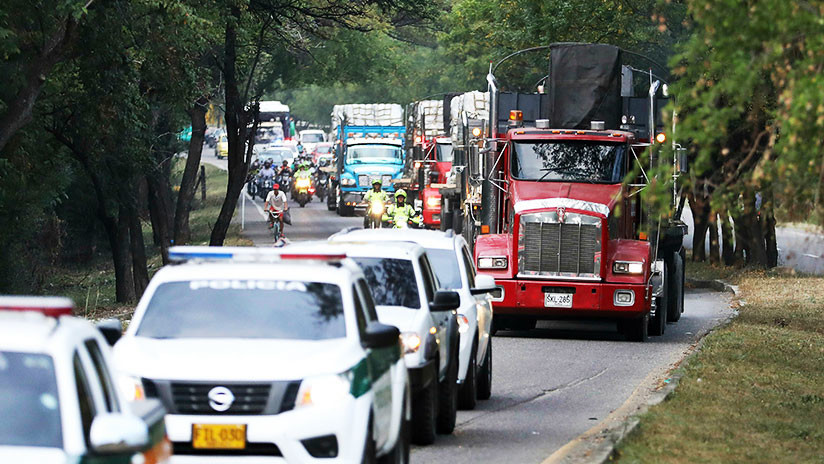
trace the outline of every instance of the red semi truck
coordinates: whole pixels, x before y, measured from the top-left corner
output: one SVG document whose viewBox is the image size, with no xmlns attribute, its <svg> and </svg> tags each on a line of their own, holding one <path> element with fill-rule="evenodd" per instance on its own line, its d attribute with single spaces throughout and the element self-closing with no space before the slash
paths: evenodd
<svg viewBox="0 0 824 464">
<path fill-rule="evenodd" d="M 496 328 L 531 329 L 539 319 L 580 318 L 612 319 L 629 340 L 641 341 L 664 332 L 667 323 L 679 320 L 684 307 L 684 251 L 681 244 L 687 227 L 679 219 L 677 180 L 684 166 L 683 151 L 673 143 L 673 159 L 662 159 L 659 147 L 666 139 L 658 110 L 666 103 L 666 86 L 651 71 L 643 73 L 624 63 L 625 52 L 613 46 L 596 44 L 556 44 L 538 49 L 550 51 L 550 73 L 537 93 L 516 93 L 499 90 L 493 66 L 489 67 L 486 115 L 459 115 L 453 136 L 459 173 L 456 184 L 443 189 L 443 217 L 454 228 L 461 231 L 473 245 L 478 272 L 495 277 L 499 289 L 494 306 Z M 672 175 L 659 181 L 673 181 L 673 215 L 653 214 L 647 194 L 650 167 L 660 162 L 672 167 Z M 646 95 L 635 97 L 637 88 L 644 87 Z"/>
</svg>

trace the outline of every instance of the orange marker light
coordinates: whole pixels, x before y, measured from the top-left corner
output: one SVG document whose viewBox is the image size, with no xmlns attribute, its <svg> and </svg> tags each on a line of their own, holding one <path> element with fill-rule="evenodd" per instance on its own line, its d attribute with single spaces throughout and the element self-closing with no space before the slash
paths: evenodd
<svg viewBox="0 0 824 464">
<path fill-rule="evenodd" d="M 481 228 L 481 233 L 483 234 L 487 234 L 490 232 L 490 228 L 489 225 L 482 225 Z"/>
<path fill-rule="evenodd" d="M 639 235 L 639 239 L 642 240 L 647 240 L 648 237 L 646 233 L 644 232 L 640 232 Z"/>
<path fill-rule="evenodd" d="M 656 141 L 660 144 L 662 144 L 666 142 L 666 134 L 662 132 L 663 133 L 658 133 L 656 136 Z"/>
<path fill-rule="evenodd" d="M 509 114 L 509 119 L 512 121 L 522 121 L 523 119 L 523 112 L 520 110 L 511 110 Z"/>
<path fill-rule="evenodd" d="M 479 137 L 481 134 L 481 128 L 477 127 L 476 127 L 472 129 L 472 135 L 475 137 Z"/>
</svg>

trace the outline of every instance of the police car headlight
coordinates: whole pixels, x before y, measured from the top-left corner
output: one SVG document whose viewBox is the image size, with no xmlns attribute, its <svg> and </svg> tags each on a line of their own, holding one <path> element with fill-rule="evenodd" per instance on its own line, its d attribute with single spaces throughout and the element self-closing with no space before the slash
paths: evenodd
<svg viewBox="0 0 824 464">
<path fill-rule="evenodd" d="M 350 393 L 351 383 L 350 376 L 347 374 L 327 375 L 309 378 L 302 381 L 299 389 L 296 403 L 298 407 L 317 405 L 321 406 L 328 405 L 336 405 Z"/>
<path fill-rule="evenodd" d="M 341 178 L 341 180 L 340 182 L 342 186 L 354 186 L 355 184 L 355 180 L 351 178 Z"/>
<path fill-rule="evenodd" d="M 140 378 L 129 376 L 121 376 L 118 380 L 118 386 L 125 398 L 129 401 L 135 401 L 142 400 L 146 398 L 144 387 Z"/>
<path fill-rule="evenodd" d="M 478 260 L 478 269 L 507 269 L 508 261 L 507 257 L 480 257 Z"/>
<path fill-rule="evenodd" d="M 413 332 L 405 332 L 401 334 L 401 339 L 404 349 L 405 354 L 417 352 L 421 345 L 421 338 L 417 333 Z"/>
</svg>

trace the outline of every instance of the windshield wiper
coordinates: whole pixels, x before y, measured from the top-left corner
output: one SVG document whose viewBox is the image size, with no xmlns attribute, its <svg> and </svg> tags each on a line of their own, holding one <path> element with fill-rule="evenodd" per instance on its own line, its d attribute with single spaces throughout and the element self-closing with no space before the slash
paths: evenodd
<svg viewBox="0 0 824 464">
<path fill-rule="evenodd" d="M 585 172 L 579 169 L 563 168 L 543 168 L 539 171 L 546 171 L 537 181 L 539 182 L 544 180 L 550 173 L 555 172 L 563 174 L 563 173 L 576 175 L 585 174 Z M 573 179 L 563 179 L 564 181 L 573 182 L 598 183 L 594 180 L 580 177 Z"/>
</svg>

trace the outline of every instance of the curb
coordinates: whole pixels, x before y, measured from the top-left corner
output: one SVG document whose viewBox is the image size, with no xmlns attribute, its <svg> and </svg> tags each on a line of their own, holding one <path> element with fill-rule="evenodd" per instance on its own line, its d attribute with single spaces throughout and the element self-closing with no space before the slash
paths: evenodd
<svg viewBox="0 0 824 464">
<path fill-rule="evenodd" d="M 710 333 L 729 324 L 736 317 L 733 315 L 706 332 L 686 350 L 683 358 L 665 370 L 657 370 L 649 373 L 623 404 L 598 424 L 566 444 L 544 460 L 541 464 L 575 464 L 584 463 L 603 464 L 612 462 L 616 455 L 616 449 L 623 439 L 632 434 L 640 423 L 639 417 L 652 407 L 666 400 L 675 390 L 684 374 L 682 367 L 687 365 L 699 350 Z M 710 289 L 731 294 L 737 298 L 740 294 L 739 287 L 720 280 L 702 280 L 689 278 L 685 280 L 689 287 Z"/>
</svg>

